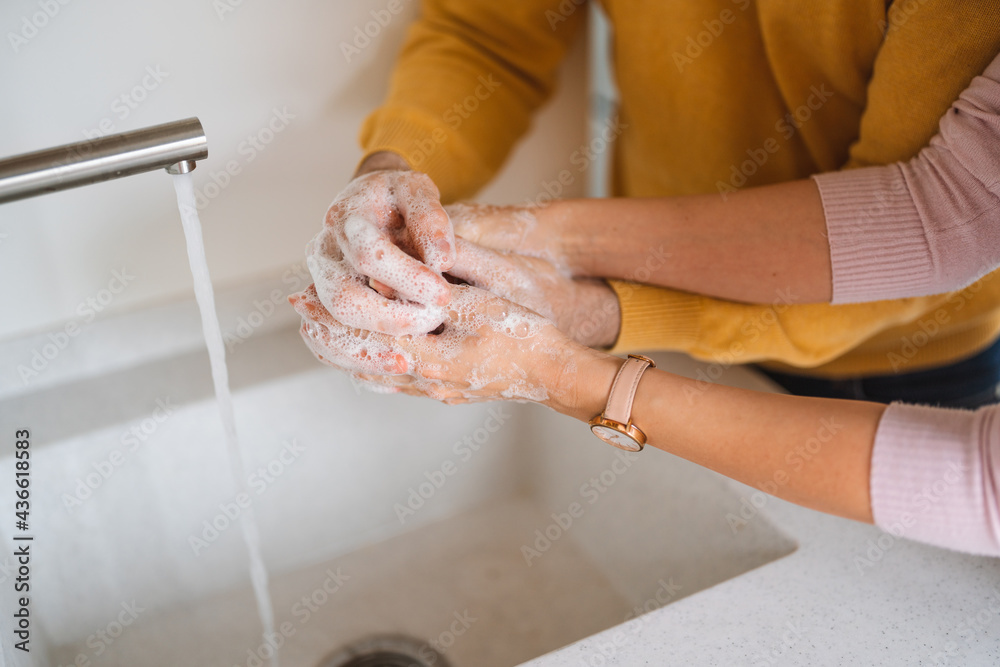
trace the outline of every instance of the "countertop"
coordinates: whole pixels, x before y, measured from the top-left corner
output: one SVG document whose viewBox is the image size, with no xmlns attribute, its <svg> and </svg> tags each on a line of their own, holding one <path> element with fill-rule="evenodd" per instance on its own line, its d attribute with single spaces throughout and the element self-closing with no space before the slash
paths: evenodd
<svg viewBox="0 0 1000 667">
<path fill-rule="evenodd" d="M 802 508 L 769 496 L 763 504 L 757 490 L 734 482 L 744 497 L 762 506 L 758 511 L 798 542 L 800 548 L 786 557 L 529 662 L 530 667 L 609 665 L 831 665 L 1000 665 L 1000 559 L 965 555 L 897 538 L 877 528 Z"/>
</svg>

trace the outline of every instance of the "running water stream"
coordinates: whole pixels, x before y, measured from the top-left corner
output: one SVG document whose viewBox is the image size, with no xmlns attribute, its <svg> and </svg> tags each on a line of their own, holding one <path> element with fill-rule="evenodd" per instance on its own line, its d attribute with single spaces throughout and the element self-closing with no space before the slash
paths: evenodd
<svg viewBox="0 0 1000 667">
<path fill-rule="evenodd" d="M 236 433 L 234 413 L 226 363 L 224 342 L 215 307 L 214 294 L 206 260 L 200 220 L 198 214 L 191 174 L 180 174 L 172 176 L 185 235 L 190 266 L 194 281 L 194 289 L 201 317 L 203 331 L 209 355 L 217 402 L 223 427 L 230 468 L 238 493 L 249 496 L 243 456 Z M 268 576 L 260 552 L 260 538 L 254 510 L 251 504 L 240 516 L 242 535 L 248 551 L 251 580 L 263 629 L 264 641 L 274 636 L 274 615 L 268 587 Z M 277 648 L 272 647 L 274 652 L 271 658 L 272 667 L 278 667 Z"/>
</svg>

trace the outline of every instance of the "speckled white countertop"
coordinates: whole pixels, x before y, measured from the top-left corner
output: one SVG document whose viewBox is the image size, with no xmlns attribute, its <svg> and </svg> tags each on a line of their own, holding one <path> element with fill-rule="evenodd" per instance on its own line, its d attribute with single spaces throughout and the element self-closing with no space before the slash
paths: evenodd
<svg viewBox="0 0 1000 667">
<path fill-rule="evenodd" d="M 1000 559 L 969 556 L 895 538 L 877 528 L 807 510 L 770 497 L 761 512 L 799 543 L 799 549 L 787 557 L 524 664 L 534 667 L 609 665 L 808 665 L 1000 665 Z M 755 490 L 739 485 L 748 499 Z"/>
</svg>

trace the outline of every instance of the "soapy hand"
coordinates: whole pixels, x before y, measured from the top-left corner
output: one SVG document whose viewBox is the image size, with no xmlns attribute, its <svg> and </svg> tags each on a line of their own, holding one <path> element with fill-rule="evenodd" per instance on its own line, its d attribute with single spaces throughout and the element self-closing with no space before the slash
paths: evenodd
<svg viewBox="0 0 1000 667">
<path fill-rule="evenodd" d="M 559 215 L 551 206 L 501 206 L 460 203 L 445 207 L 453 225 L 455 236 L 463 238 L 485 248 L 501 252 L 511 252 L 546 260 L 566 274 L 571 273 L 562 244 L 563 240 L 554 222 Z"/>
<path fill-rule="evenodd" d="M 451 294 L 448 283 L 441 274 L 451 268 L 455 260 L 454 236 L 448 216 L 441 205 L 439 191 L 427 175 L 406 170 L 385 170 L 367 173 L 355 178 L 336 199 L 327 212 L 323 231 L 307 246 L 307 264 L 315 282 L 318 299 L 337 320 L 353 327 L 395 335 L 427 333 L 441 324 Z"/>
<path fill-rule="evenodd" d="M 575 376 L 574 356 L 582 349 L 557 330 L 553 324 L 538 314 L 502 298 L 471 286 L 452 285 L 450 304 L 446 307 L 443 331 L 439 334 L 394 336 L 350 327 L 337 321 L 322 304 L 313 286 L 289 299 L 303 318 L 301 333 L 306 343 L 319 360 L 347 371 L 378 390 L 423 395 L 448 403 L 511 399 L 533 401 L 549 404 L 564 402 L 576 385 L 567 379 Z"/>
<path fill-rule="evenodd" d="M 603 281 L 591 279 L 574 279 L 547 259 L 509 252 L 497 252 L 470 242 L 461 237 L 456 239 L 457 259 L 449 274 L 536 312 L 550 320 L 565 334 L 577 342 L 589 346 L 610 346 L 617 337 L 620 315 L 616 294 Z M 502 235 L 506 223 L 490 227 Z"/>
</svg>

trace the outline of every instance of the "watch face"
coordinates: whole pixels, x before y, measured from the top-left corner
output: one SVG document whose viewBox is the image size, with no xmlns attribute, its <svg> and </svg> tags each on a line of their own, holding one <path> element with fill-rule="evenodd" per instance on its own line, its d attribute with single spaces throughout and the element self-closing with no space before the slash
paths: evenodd
<svg viewBox="0 0 1000 667">
<path fill-rule="evenodd" d="M 594 434 L 601 439 L 611 445 L 629 451 L 640 451 L 641 447 L 639 443 L 629 436 L 615 429 L 606 426 L 598 425 L 594 425 L 590 427 Z"/>
</svg>

